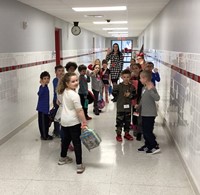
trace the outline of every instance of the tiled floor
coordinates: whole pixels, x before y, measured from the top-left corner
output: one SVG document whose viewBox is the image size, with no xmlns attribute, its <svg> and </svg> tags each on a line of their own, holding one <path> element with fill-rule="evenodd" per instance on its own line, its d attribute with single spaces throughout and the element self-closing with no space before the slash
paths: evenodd
<svg viewBox="0 0 200 195">
<path fill-rule="evenodd" d="M 92 108 L 90 106 L 90 115 L 94 118 L 89 122 L 89 126 L 97 131 L 102 138 L 101 146 L 89 152 L 83 146 L 83 159 L 86 166 L 85 172 L 81 175 L 76 174 L 75 164 L 65 165 L 61 166 L 57 165 L 60 151 L 60 139 L 55 139 L 52 141 L 40 141 L 39 137 L 39 133 L 36 120 L 4 144 L 0 146 L 0 195 L 18 194 L 29 195 L 82 195 L 167 195 L 194 195 L 193 191 L 191 187 L 184 169 L 174 147 L 168 139 L 158 120 L 155 129 L 155 133 L 162 150 L 161 154 L 151 155 L 147 155 L 144 153 L 138 153 L 137 148 L 141 146 L 144 142 L 132 141 L 123 141 L 123 143 L 117 143 L 115 139 L 115 106 L 111 101 L 99 116 L 94 116 L 91 112 Z M 69 156 L 74 157 L 74 153 L 70 151 Z"/>
</svg>

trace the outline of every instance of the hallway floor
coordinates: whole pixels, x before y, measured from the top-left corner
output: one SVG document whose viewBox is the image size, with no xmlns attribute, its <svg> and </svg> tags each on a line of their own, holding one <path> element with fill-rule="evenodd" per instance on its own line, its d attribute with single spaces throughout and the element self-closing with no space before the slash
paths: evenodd
<svg viewBox="0 0 200 195">
<path fill-rule="evenodd" d="M 0 146 L 0 195 L 7 195 L 13 194 L 18 195 L 83 195 L 161 195 L 192 195 L 194 194 L 184 169 L 175 148 L 166 135 L 158 118 L 156 123 L 155 132 L 161 149 L 161 153 L 153 155 L 149 155 L 137 152 L 137 148 L 143 145 L 143 141 L 124 141 L 121 143 L 116 142 L 115 137 L 115 104 L 111 102 L 103 109 L 103 112 L 98 116 L 93 115 L 91 105 L 89 110 L 90 116 L 94 118 L 89 122 L 89 127 L 94 129 L 98 132 L 102 139 L 100 147 L 88 152 L 83 145 L 83 161 L 86 166 L 85 172 L 79 176 L 76 172 L 75 163 L 61 166 L 57 165 L 60 152 L 60 141 L 57 137 L 52 141 L 40 141 L 39 132 L 37 125 L 37 120 L 35 120 L 29 125 L 5 143 Z M 69 156 L 74 159 L 74 153 L 70 151 Z"/>
</svg>

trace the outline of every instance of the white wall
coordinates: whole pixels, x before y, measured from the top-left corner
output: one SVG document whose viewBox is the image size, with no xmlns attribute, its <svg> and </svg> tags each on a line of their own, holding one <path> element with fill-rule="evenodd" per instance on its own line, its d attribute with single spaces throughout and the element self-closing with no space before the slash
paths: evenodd
<svg viewBox="0 0 200 195">
<path fill-rule="evenodd" d="M 200 171 L 199 167 L 200 161 L 200 105 L 200 83 L 183 74 L 184 71 L 200 76 L 200 71 L 199 67 L 200 61 L 200 46 L 199 42 L 200 28 L 199 22 L 200 14 L 200 0 L 171 0 L 165 8 L 145 30 L 139 37 L 139 43 L 140 47 L 144 39 L 144 48 L 146 49 L 147 55 L 154 57 L 147 60 L 153 60 L 159 69 L 161 76 L 161 82 L 157 85 L 158 90 L 161 95 L 161 99 L 159 104 L 160 112 L 165 118 L 166 123 L 170 130 L 170 132 L 182 157 L 186 164 L 191 176 L 200 193 Z M 171 69 L 172 64 L 177 70 Z M 183 69 L 182 73 L 178 71 Z"/>
<path fill-rule="evenodd" d="M 61 46 L 62 50 L 61 55 L 63 58 L 80 54 L 86 54 L 93 51 L 93 36 L 96 40 L 96 50 L 105 49 L 105 38 L 83 29 L 80 35 L 76 37 L 71 34 L 71 29 L 72 25 L 57 18 L 21 3 L 20 3 L 15 0 L 0 0 L 0 68 L 7 67 L 13 68 L 14 65 L 27 64 L 43 61 L 50 61 L 47 63 L 14 70 L 0 72 L 0 125 L 1 123 L 0 132 L 0 144 L 2 139 L 37 113 L 36 111 L 37 97 L 37 93 L 39 85 L 39 76 L 42 71 L 47 70 L 51 76 L 51 82 L 54 75 L 54 71 L 55 61 L 49 62 L 56 59 L 52 55 L 52 53 L 55 49 L 55 36 L 54 32 L 56 27 L 62 29 L 62 42 Z M 73 60 L 81 64 L 81 58 L 75 58 L 62 61 L 64 66 L 67 61 Z M 89 65 L 94 59 L 90 56 L 86 56 Z M 26 21 L 28 25 L 26 29 L 23 29 L 22 22 Z M 52 83 L 49 86 L 51 94 L 50 95 L 52 101 Z"/>
</svg>

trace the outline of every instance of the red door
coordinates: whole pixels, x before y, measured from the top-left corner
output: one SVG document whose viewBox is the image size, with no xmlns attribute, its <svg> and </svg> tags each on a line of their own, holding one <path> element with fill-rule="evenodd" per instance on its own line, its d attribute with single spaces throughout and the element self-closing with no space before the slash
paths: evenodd
<svg viewBox="0 0 200 195">
<path fill-rule="evenodd" d="M 56 28 L 55 31 L 55 49 L 56 61 L 56 65 L 60 65 L 60 36 L 61 32 L 60 34 L 61 30 Z"/>
</svg>

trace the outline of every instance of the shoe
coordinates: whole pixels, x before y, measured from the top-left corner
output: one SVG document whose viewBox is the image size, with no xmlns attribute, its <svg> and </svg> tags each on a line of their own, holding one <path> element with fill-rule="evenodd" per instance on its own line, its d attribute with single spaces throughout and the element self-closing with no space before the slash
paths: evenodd
<svg viewBox="0 0 200 195">
<path fill-rule="evenodd" d="M 118 142 L 122 142 L 122 136 L 121 135 L 117 135 L 116 138 L 116 139 Z"/>
<path fill-rule="evenodd" d="M 83 164 L 79 164 L 78 166 L 77 164 L 77 174 L 82 174 L 85 170 L 85 166 Z"/>
<path fill-rule="evenodd" d="M 47 138 L 41 137 L 41 140 L 53 140 L 53 136 L 48 135 Z"/>
<path fill-rule="evenodd" d="M 156 147 L 152 149 L 149 149 L 145 152 L 148 154 L 155 154 L 160 152 L 161 151 L 159 147 L 157 145 Z"/>
<path fill-rule="evenodd" d="M 93 117 L 86 116 L 86 120 L 91 120 L 92 118 Z"/>
<path fill-rule="evenodd" d="M 148 150 L 147 146 L 143 145 L 145 146 L 143 146 L 137 150 L 140 152 L 146 152 Z"/>
<path fill-rule="evenodd" d="M 68 157 L 60 157 L 59 162 L 58 160 L 58 165 L 62 165 L 72 163 L 73 161 L 73 159 L 67 156 Z"/>
<path fill-rule="evenodd" d="M 116 102 L 118 101 L 116 100 L 118 99 L 114 98 L 112 99 L 111 100 L 111 101 Z"/>
<path fill-rule="evenodd" d="M 68 148 L 70 151 L 74 151 L 74 147 L 71 143 Z"/>
<path fill-rule="evenodd" d="M 124 138 L 130 141 L 134 140 L 133 139 L 133 137 L 128 133 L 130 132 L 126 132 L 124 136 Z"/>
<path fill-rule="evenodd" d="M 142 135 L 141 133 L 137 133 L 136 138 L 137 141 L 141 141 Z"/>
</svg>

